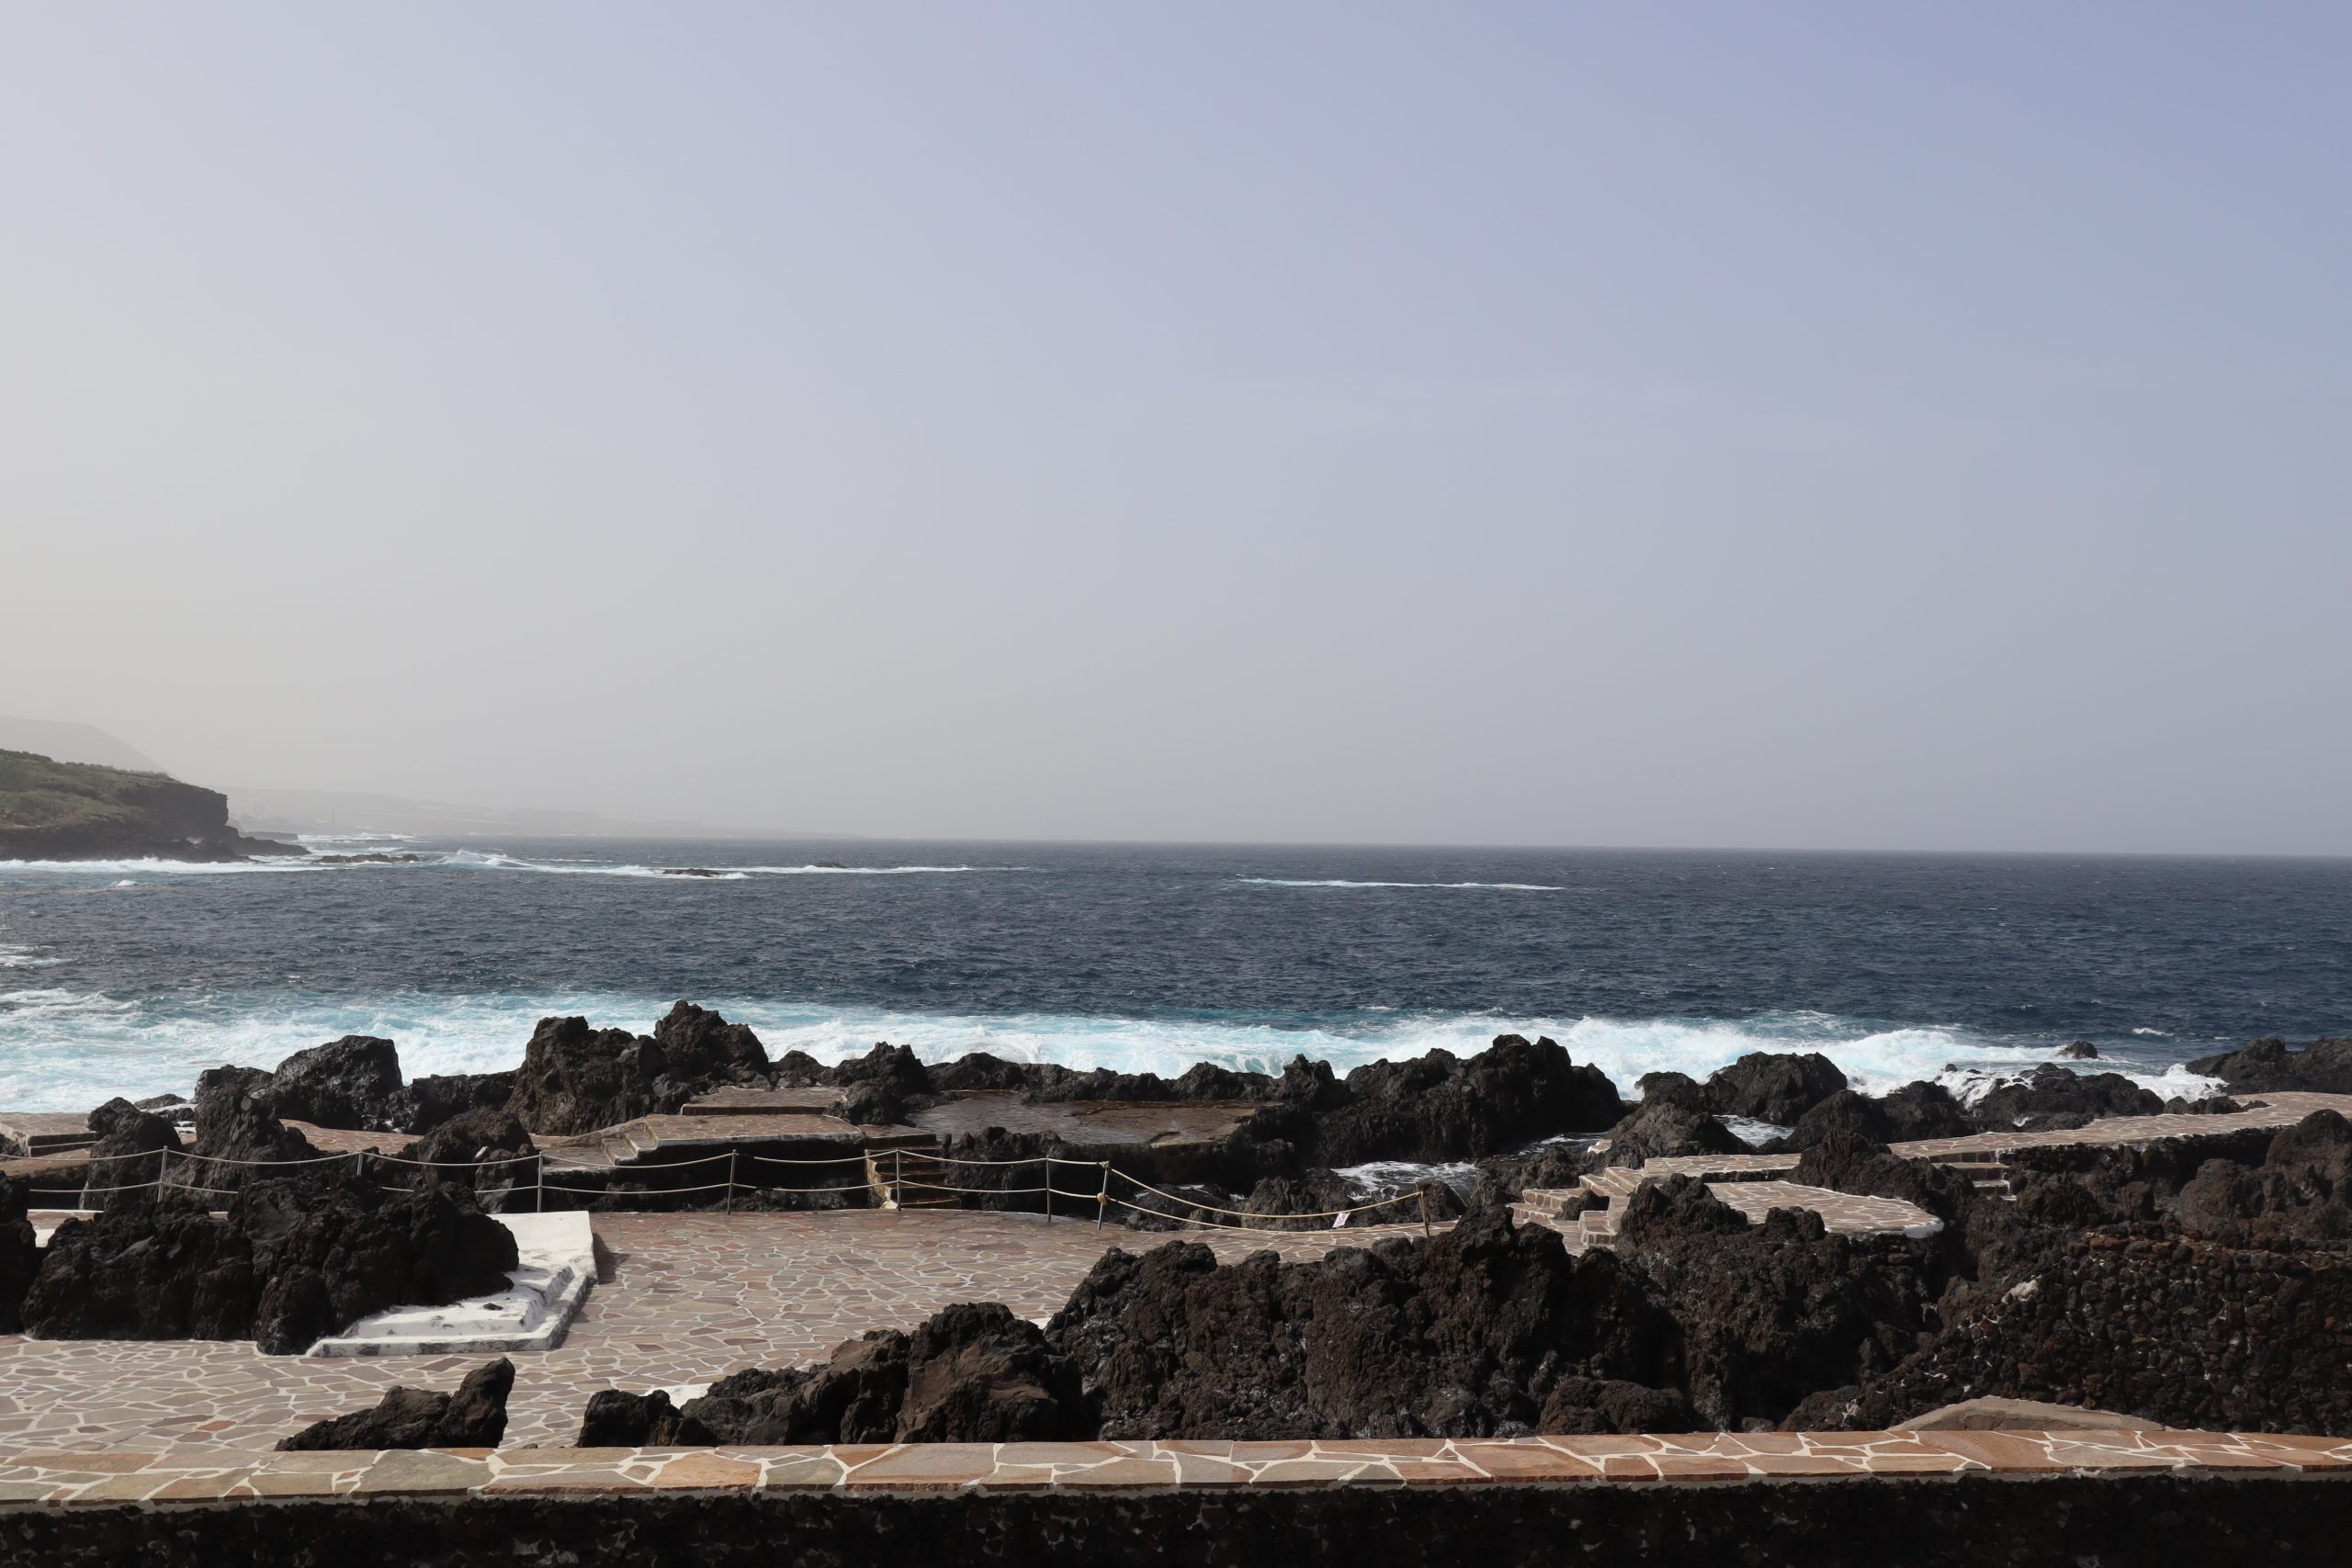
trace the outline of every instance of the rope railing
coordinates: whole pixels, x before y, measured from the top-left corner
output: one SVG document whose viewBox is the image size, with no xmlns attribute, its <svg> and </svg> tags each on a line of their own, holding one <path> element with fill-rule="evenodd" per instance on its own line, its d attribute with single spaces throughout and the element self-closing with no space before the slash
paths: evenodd
<svg viewBox="0 0 2352 1568">
<path fill-rule="evenodd" d="M 1098 1230 L 1114 1207 L 1155 1219 L 1211 1229 L 1258 1234 L 1301 1220 L 1330 1220 L 1342 1227 L 1355 1215 L 1419 1202 L 1425 1235 L 1431 1223 L 1423 1190 L 1334 1209 L 1295 1213 L 1266 1213 L 1229 1208 L 1171 1192 L 1113 1167 L 1111 1162 L 1046 1154 L 1012 1159 L 974 1159 L 919 1149 L 872 1149 L 852 1155 L 802 1158 L 729 1152 L 635 1168 L 565 1159 L 555 1150 L 470 1160 L 423 1160 L 366 1149 L 274 1160 L 240 1159 L 170 1147 L 89 1157 L 89 1164 L 155 1157 L 159 1173 L 151 1181 L 81 1189 L 85 1198 L 167 1188 L 210 1196 L 234 1196 L 239 1191 L 169 1179 L 175 1154 L 183 1166 L 216 1165 L 246 1169 L 300 1168 L 349 1160 L 362 1173 L 370 1160 L 435 1172 L 467 1172 L 531 1164 L 536 1209 L 544 1211 L 546 1192 L 596 1199 L 642 1198 L 653 1201 L 724 1190 L 729 1213 L 737 1191 L 779 1190 L 808 1193 L 853 1190 L 857 1186 L 887 1193 L 886 1207 L 898 1208 L 907 1191 L 982 1198 L 1044 1197 L 1049 1224 L 1056 1197 L 1093 1203 Z M 547 1180 L 548 1174 L 601 1171 L 616 1176 L 685 1170 L 724 1161 L 729 1165 L 727 1181 L 686 1187 L 584 1187 Z M 794 1168 L 860 1166 L 867 1172 L 863 1183 L 771 1190 L 737 1178 L 741 1163 Z M 1046 1179 L 1040 1186 L 970 1187 L 923 1179 L 934 1168 L 1004 1168 L 1042 1166 Z M 1057 1186 L 1052 1176 L 1057 1167 L 1096 1172 L 1100 1188 L 1091 1192 Z M 1114 1178 L 1174 1207 L 1175 1213 L 1114 1196 L 1110 1187 Z M 1233 1224 L 1204 1217 L 1216 1214 L 1250 1224 Z M 378 1182 L 387 1193 L 409 1190 Z"/>
</svg>

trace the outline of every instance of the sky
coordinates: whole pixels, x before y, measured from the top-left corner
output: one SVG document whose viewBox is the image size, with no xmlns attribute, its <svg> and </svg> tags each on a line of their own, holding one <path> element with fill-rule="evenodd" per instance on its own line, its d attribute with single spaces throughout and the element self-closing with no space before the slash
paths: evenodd
<svg viewBox="0 0 2352 1568">
<path fill-rule="evenodd" d="M 0 712 L 96 724 L 196 781 L 643 814 L 746 828 L 936 837 L 2352 853 L 2352 11 L 2337 5 L 1440 5 L 51 6 L 0 0 Z"/>
</svg>

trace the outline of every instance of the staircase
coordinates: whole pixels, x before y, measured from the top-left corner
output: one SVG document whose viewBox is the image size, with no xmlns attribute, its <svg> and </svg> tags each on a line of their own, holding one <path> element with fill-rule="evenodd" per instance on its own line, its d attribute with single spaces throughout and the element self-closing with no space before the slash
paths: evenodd
<svg viewBox="0 0 2352 1568">
<path fill-rule="evenodd" d="M 938 1188 L 960 1186 L 951 1168 L 939 1159 L 936 1141 L 928 1148 L 868 1149 L 865 1157 L 868 1190 L 875 1207 L 905 1210 L 958 1208 L 958 1195 Z"/>
</svg>

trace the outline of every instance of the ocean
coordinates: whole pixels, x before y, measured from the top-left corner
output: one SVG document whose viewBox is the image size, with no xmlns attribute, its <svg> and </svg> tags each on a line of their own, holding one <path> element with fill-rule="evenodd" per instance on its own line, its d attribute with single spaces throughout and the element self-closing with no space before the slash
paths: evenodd
<svg viewBox="0 0 2352 1568">
<path fill-rule="evenodd" d="M 1700 1077 L 1751 1049 L 1821 1050 L 1867 1089 L 1937 1077 L 1963 1089 L 2086 1037 L 2114 1068 L 2177 1093 L 2185 1060 L 2258 1036 L 2352 1033 L 2352 861 L 897 842 L 435 841 L 379 838 L 306 840 L 316 850 L 415 852 L 418 864 L 334 866 L 0 863 L 0 1108 L 78 1110 L 110 1096 L 187 1091 L 202 1066 L 227 1062 L 270 1066 L 292 1051 L 353 1032 L 394 1038 L 410 1074 L 512 1067 L 538 1017 L 568 1013 L 641 1032 L 682 997 L 752 1023 L 768 1045 L 834 1060 L 889 1039 L 936 1061 L 967 1052 L 1174 1075 L 1198 1060 L 1270 1070 L 1300 1053 L 1346 1066 L 1442 1047 L 1466 1055 L 1498 1032 L 1548 1033 L 1631 1090 L 1640 1074 L 1670 1067 Z"/>
</svg>

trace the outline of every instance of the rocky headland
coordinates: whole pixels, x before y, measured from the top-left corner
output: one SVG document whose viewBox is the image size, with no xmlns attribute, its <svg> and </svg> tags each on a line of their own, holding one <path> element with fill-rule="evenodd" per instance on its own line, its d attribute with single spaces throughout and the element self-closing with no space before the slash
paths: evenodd
<svg viewBox="0 0 2352 1568">
<path fill-rule="evenodd" d="M 306 856 L 300 846 L 242 834 L 230 821 L 226 795 L 166 776 L 91 764 L 59 762 L 37 753 L 0 750 L 0 861 L 153 859 L 201 862 L 234 862 L 266 856 Z"/>
</svg>

